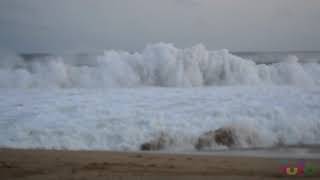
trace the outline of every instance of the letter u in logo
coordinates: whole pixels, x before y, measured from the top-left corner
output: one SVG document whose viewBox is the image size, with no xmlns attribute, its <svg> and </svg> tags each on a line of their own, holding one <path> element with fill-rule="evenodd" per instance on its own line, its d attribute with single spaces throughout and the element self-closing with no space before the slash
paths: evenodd
<svg viewBox="0 0 320 180">
<path fill-rule="evenodd" d="M 287 175 L 293 176 L 298 174 L 298 168 L 296 167 L 287 167 L 286 170 Z"/>
</svg>

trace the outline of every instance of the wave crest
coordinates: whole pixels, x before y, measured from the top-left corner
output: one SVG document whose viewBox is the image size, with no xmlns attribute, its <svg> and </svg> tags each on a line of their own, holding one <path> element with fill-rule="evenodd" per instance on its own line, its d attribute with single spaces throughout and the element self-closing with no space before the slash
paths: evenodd
<svg viewBox="0 0 320 180">
<path fill-rule="evenodd" d="M 232 54 L 227 50 L 211 51 L 207 50 L 206 47 L 200 44 L 190 48 L 184 49 L 178 49 L 171 44 L 160 43 L 148 45 L 141 53 L 131 53 L 123 51 L 117 51 L 111 50 L 105 51 L 103 55 L 84 60 L 79 57 L 45 57 L 30 61 L 25 60 L 17 56 L 5 54 L 0 56 L 0 87 L 7 88 L 36 88 L 41 87 L 72 88 L 76 87 L 87 88 L 126 87 L 149 86 L 176 87 L 213 86 L 228 85 L 315 85 L 319 85 L 320 65 L 316 63 L 299 63 L 298 57 L 290 56 L 281 62 L 273 64 L 257 64 L 252 60 L 239 57 Z"/>
</svg>

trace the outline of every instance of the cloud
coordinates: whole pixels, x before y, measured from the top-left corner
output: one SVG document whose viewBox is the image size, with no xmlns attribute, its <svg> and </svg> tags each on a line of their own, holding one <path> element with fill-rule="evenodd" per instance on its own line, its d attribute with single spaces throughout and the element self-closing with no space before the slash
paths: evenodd
<svg viewBox="0 0 320 180">
<path fill-rule="evenodd" d="M 314 0 L 305 1 L 297 0 L 214 0 L 109 0 L 102 1 L 98 0 L 57 0 L 53 1 L 33 0 L 24 1 L 14 0 L 1 0 L 0 5 L 0 45 L 20 51 L 77 51 L 95 49 L 123 49 L 131 51 L 140 50 L 148 43 L 153 43 L 161 41 L 173 43 L 180 47 L 187 47 L 202 42 L 210 49 L 216 49 L 225 48 L 239 51 L 260 50 L 315 50 L 320 49 L 320 38 L 318 34 L 320 27 L 318 20 L 320 16 L 320 1 Z"/>
<path fill-rule="evenodd" d="M 205 2 L 204 1 L 198 0 L 175 0 L 175 2 L 181 4 L 191 6 L 197 6 L 201 4 L 201 2 Z"/>
</svg>

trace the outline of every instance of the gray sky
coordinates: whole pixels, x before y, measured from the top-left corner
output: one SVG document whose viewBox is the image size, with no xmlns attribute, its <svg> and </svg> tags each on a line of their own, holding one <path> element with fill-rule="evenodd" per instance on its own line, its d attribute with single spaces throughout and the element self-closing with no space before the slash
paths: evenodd
<svg viewBox="0 0 320 180">
<path fill-rule="evenodd" d="M 320 50 L 320 0 L 0 0 L 0 47 L 21 52 L 50 52 L 59 53 L 83 51 L 87 52 L 107 49 L 140 50 L 147 44 L 161 41 L 172 43 L 179 47 L 187 47 L 199 43 L 203 43 L 210 49 L 219 49 L 224 48 L 237 51 L 260 51 L 311 50 Z"/>
</svg>

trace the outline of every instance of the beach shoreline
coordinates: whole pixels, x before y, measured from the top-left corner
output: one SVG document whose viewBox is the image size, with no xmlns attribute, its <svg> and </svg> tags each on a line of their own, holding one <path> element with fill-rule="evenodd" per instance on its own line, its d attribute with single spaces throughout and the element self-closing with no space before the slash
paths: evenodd
<svg viewBox="0 0 320 180">
<path fill-rule="evenodd" d="M 1 179 L 136 179 L 162 179 L 163 177 L 176 179 L 187 179 L 191 177 L 197 177 L 197 179 L 204 179 L 212 177 L 216 177 L 220 179 L 273 179 L 280 178 L 282 179 L 293 178 L 285 175 L 281 172 L 282 162 L 285 159 L 277 158 L 249 157 L 250 156 L 236 156 L 201 154 L 181 154 L 149 152 L 122 152 L 100 151 L 78 151 L 56 150 L 24 149 L 0 149 L 0 173 Z M 308 163 L 315 165 L 315 169 L 319 169 L 320 165 L 320 158 L 316 159 L 307 159 Z M 296 164 L 300 159 L 286 159 L 289 164 Z M 319 171 L 307 179 L 316 179 L 320 177 Z"/>
</svg>

